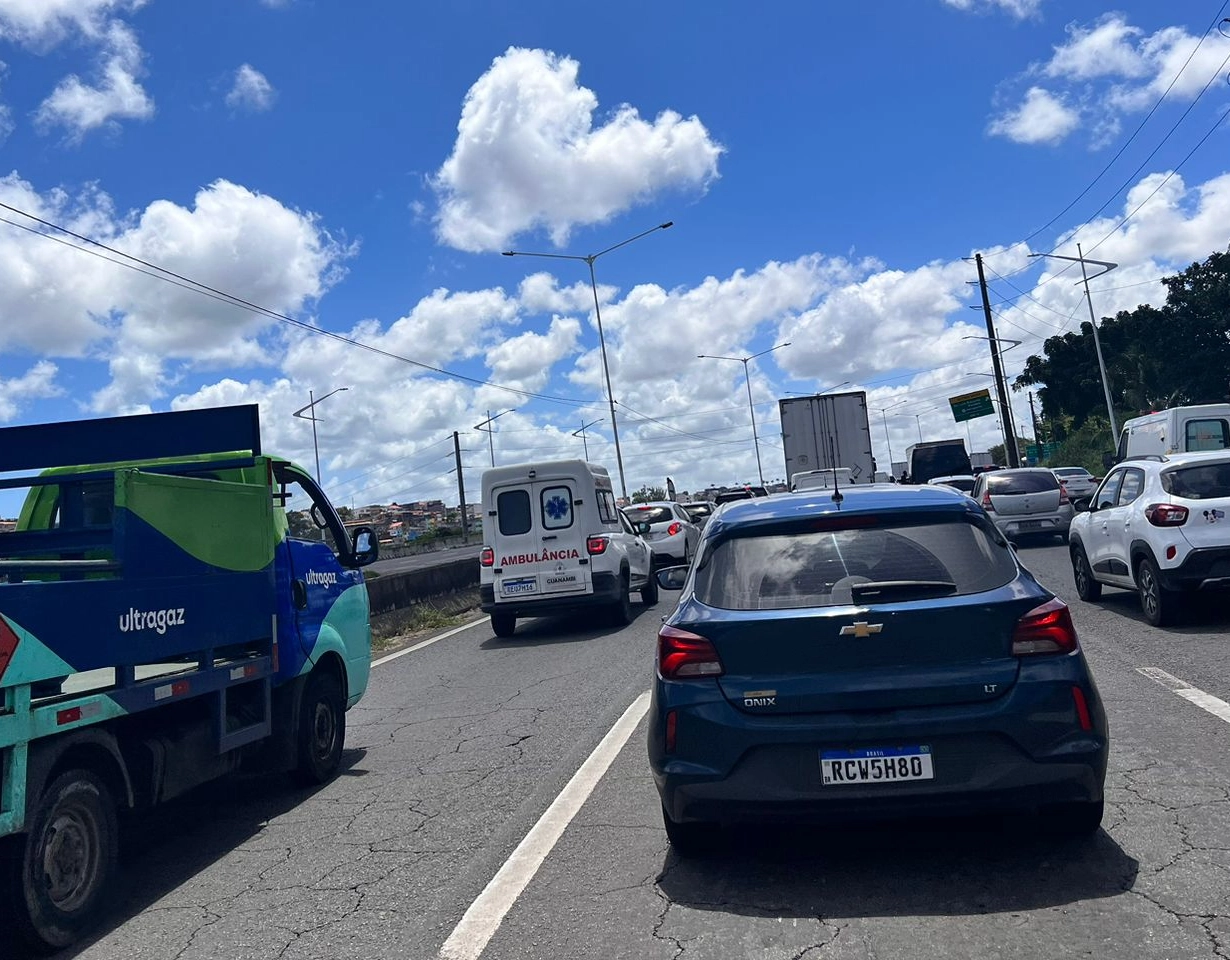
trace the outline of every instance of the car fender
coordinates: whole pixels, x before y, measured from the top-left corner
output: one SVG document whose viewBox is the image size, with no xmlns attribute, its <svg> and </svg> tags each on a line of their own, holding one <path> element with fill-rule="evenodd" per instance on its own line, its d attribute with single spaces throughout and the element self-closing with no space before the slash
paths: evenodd
<svg viewBox="0 0 1230 960">
<path fill-rule="evenodd" d="M 1129 557 L 1131 576 L 1134 583 L 1136 582 L 1136 568 L 1141 558 L 1148 558 L 1153 562 L 1162 575 L 1164 583 L 1165 572 L 1159 564 L 1150 544 L 1142 539 L 1135 539 L 1130 543 Z"/>
</svg>

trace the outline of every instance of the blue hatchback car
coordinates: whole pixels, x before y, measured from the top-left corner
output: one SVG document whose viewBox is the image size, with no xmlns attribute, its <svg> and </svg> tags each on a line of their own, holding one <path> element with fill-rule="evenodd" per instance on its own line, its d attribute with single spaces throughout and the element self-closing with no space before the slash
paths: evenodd
<svg viewBox="0 0 1230 960">
<path fill-rule="evenodd" d="M 1037 582 L 977 503 L 947 487 L 876 485 L 775 496 L 726 505 L 708 521 L 692 568 L 669 568 L 657 574 L 662 588 L 682 590 L 678 605 L 661 627 L 649 727 L 649 756 L 670 841 L 682 855 L 710 847 L 719 823 L 760 820 L 814 820 L 1025 809 L 1039 812 L 1059 833 L 1090 834 L 1100 826 L 1108 751 L 1108 720 L 1065 604 Z"/>
</svg>

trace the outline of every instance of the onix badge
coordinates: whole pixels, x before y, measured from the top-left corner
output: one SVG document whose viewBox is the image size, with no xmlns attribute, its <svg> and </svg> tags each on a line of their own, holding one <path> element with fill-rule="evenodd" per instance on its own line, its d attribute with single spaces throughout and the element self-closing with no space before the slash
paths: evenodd
<svg viewBox="0 0 1230 960">
<path fill-rule="evenodd" d="M 839 636 L 853 636 L 861 638 L 865 638 L 882 632 L 883 624 L 871 624 L 867 622 L 860 621 L 849 625 L 843 626 L 839 632 Z"/>
</svg>

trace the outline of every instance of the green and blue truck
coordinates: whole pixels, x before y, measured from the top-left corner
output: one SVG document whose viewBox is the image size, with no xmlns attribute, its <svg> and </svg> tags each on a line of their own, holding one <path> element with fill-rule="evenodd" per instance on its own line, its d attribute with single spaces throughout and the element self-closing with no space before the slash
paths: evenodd
<svg viewBox="0 0 1230 960">
<path fill-rule="evenodd" d="M 364 693 L 369 678 L 371 638 L 368 599 L 361 568 L 376 558 L 379 540 L 369 527 L 347 531 L 312 475 L 292 462 L 263 453 L 256 405 L 0 428 L 0 493 L 23 500 L 16 528 L 0 533 L 0 903 L 8 940 L 15 934 L 35 951 L 53 951 L 75 942 L 105 911 L 109 880 L 116 870 L 119 824 L 127 811 L 140 811 L 242 768 L 289 772 L 306 784 L 322 783 L 336 774 L 342 759 L 347 711 Z M 293 502 L 310 510 L 316 538 L 292 536 L 286 507 Z"/>
</svg>

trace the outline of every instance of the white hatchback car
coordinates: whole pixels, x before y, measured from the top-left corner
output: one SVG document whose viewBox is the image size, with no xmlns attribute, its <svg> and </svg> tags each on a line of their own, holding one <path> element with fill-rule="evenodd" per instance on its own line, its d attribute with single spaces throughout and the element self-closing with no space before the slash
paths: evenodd
<svg viewBox="0 0 1230 960">
<path fill-rule="evenodd" d="M 1097 486 L 1097 481 L 1089 471 L 1082 467 L 1056 467 L 1052 469 L 1070 498 L 1074 500 L 1092 495 Z"/>
<path fill-rule="evenodd" d="M 1145 457 L 1121 462 L 1108 473 L 1090 500 L 1079 502 L 1070 530 L 1069 541 L 1076 591 L 1083 601 L 1097 600 L 1104 584 L 1138 591 L 1146 619 L 1156 627 L 1172 621 L 1180 611 L 1184 592 L 1230 589 L 1230 451 Z"/>
<path fill-rule="evenodd" d="M 1007 539 L 1019 541 L 1029 536 L 1058 536 L 1066 539 L 1073 516 L 1073 509 L 1066 493 L 1053 471 L 1041 468 L 1012 468 L 983 473 L 977 476 L 973 490 L 968 494 L 980 504 Z"/>
<path fill-rule="evenodd" d="M 672 501 L 654 501 L 643 503 L 635 503 L 623 508 L 623 512 L 633 524 L 648 523 L 650 527 L 644 537 L 651 547 L 654 566 L 686 565 L 690 563 L 700 539 L 700 527 L 695 523 L 682 505 Z"/>
</svg>

